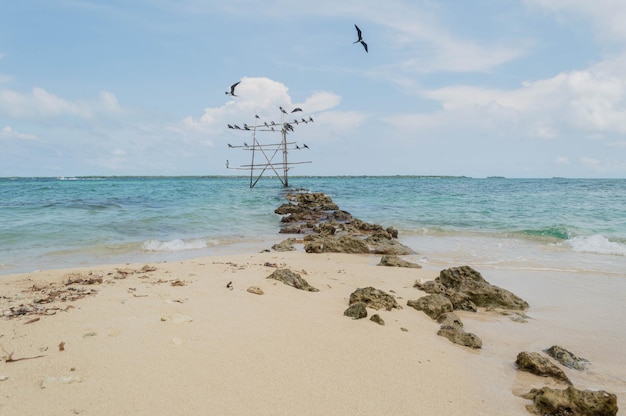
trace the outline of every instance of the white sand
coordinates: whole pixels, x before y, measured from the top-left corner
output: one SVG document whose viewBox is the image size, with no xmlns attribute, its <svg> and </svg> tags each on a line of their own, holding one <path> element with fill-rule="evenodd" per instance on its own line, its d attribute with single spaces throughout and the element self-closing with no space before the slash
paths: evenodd
<svg viewBox="0 0 626 416">
<path fill-rule="evenodd" d="M 527 415 L 524 405 L 531 403 L 513 394 L 552 383 L 515 370 L 515 353 L 507 360 L 493 353 L 497 343 L 506 345 L 502 351 L 518 351 L 494 332 L 481 333 L 475 326 L 466 329 L 482 337 L 486 348 L 478 351 L 459 346 L 436 334 L 439 324 L 405 304 L 425 294 L 412 287 L 416 279 L 434 279 L 438 273 L 423 270 L 377 267 L 378 256 L 292 253 L 248 254 L 202 258 L 179 262 L 150 264 L 158 270 L 117 280 L 110 275 L 117 268 L 140 269 L 144 264 L 48 271 L 0 277 L 0 305 L 6 309 L 10 298 L 21 295 L 25 302 L 33 294 L 19 293 L 36 283 L 61 282 L 71 270 L 105 275 L 103 284 L 83 287 L 98 289 L 98 294 L 71 302 L 54 304 L 63 309 L 27 324 L 35 315 L 0 320 L 0 372 L 0 415 L 368 415 Z M 368 310 L 369 316 L 377 312 L 387 323 L 381 327 L 368 319 L 354 320 L 343 316 L 350 295 L 356 288 L 370 286 L 395 294 L 403 310 L 381 311 Z M 276 268 L 264 266 L 267 261 L 299 273 L 320 292 L 304 292 L 267 278 Z M 479 318 L 512 334 L 521 325 L 502 316 L 482 313 Z M 245 291 L 250 286 L 259 286 L 265 293 L 258 296 Z M 184 281 L 184 286 L 172 286 L 171 281 Z M 232 280 L 234 290 L 225 287 Z M 10 353 L 14 362 L 5 362 Z"/>
</svg>

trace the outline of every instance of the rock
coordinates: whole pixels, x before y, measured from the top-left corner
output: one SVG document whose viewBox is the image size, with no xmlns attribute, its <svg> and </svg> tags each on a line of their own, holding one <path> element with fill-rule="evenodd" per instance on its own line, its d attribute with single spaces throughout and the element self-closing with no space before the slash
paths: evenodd
<svg viewBox="0 0 626 416">
<path fill-rule="evenodd" d="M 446 287 L 442 285 L 439 281 L 435 280 L 424 282 L 416 281 L 413 287 L 423 291 L 430 294 L 440 294 L 446 292 Z"/>
<path fill-rule="evenodd" d="M 91 273 L 86 274 L 78 273 L 70 273 L 65 275 L 64 279 L 66 285 L 77 284 L 91 285 L 92 284 L 101 284 L 103 281 L 103 276 L 95 275 Z"/>
<path fill-rule="evenodd" d="M 279 252 L 294 251 L 295 249 L 294 244 L 297 240 L 294 238 L 289 238 L 287 239 L 282 241 L 282 242 L 275 244 L 271 247 L 274 250 Z"/>
<path fill-rule="evenodd" d="M 569 368 L 575 369 L 581 371 L 586 370 L 589 361 L 583 358 L 578 357 L 564 348 L 557 345 L 555 345 L 545 350 L 544 350 L 548 355 L 555 359 L 563 365 Z"/>
<path fill-rule="evenodd" d="M 547 358 L 536 352 L 520 352 L 517 357 L 516 362 L 519 370 L 526 371 L 539 376 L 546 377 L 551 377 L 559 381 L 561 381 L 571 385 L 572 383 L 562 370 L 554 364 Z"/>
<path fill-rule="evenodd" d="M 544 387 L 540 389 L 533 389 L 522 397 L 533 401 L 533 404 L 527 406 L 527 410 L 532 413 L 540 415 L 561 416 L 612 416 L 617 415 L 618 409 L 616 395 L 602 390 L 598 391 L 578 390 L 570 386 L 564 390 L 555 389 L 548 387 Z"/>
<path fill-rule="evenodd" d="M 412 263 L 398 257 L 394 255 L 383 255 L 378 265 L 377 266 L 401 267 L 408 268 L 422 268 L 419 264 Z"/>
<path fill-rule="evenodd" d="M 396 302 L 395 297 L 372 287 L 367 287 L 365 288 L 360 288 L 356 290 L 350 295 L 349 304 L 351 305 L 355 303 L 362 303 L 368 307 L 378 310 L 383 309 L 389 311 L 395 308 L 397 309 L 401 309 L 400 305 Z"/>
<path fill-rule="evenodd" d="M 304 248 L 307 253 L 326 253 L 330 252 L 343 253 L 356 253 L 365 254 L 369 253 L 369 249 L 366 243 L 362 240 L 356 237 L 342 236 L 338 238 L 335 236 L 329 236 L 325 237 L 321 237 L 315 238 L 310 241 L 306 242 Z"/>
<path fill-rule="evenodd" d="M 297 205 L 289 203 L 286 203 L 275 209 L 274 213 L 281 215 L 286 215 L 295 213 L 299 213 L 303 212 L 303 208 Z"/>
<path fill-rule="evenodd" d="M 358 302 L 350 305 L 344 312 L 344 316 L 352 317 L 354 319 L 361 319 L 367 317 L 367 311 L 365 306 L 366 305 L 360 302 Z"/>
<path fill-rule="evenodd" d="M 528 303 L 507 290 L 492 285 L 485 280 L 480 273 L 468 266 L 463 266 L 446 269 L 441 271 L 439 277 L 434 279 L 448 289 L 452 289 L 457 292 L 461 292 L 466 295 L 474 304 L 480 307 L 500 307 L 506 309 L 519 310 L 523 310 L 529 307 Z"/>
<path fill-rule="evenodd" d="M 445 312 L 447 313 L 442 313 L 437 319 L 438 323 L 439 323 L 443 326 L 450 326 L 459 328 L 463 328 L 463 324 L 460 318 L 453 312 Z"/>
<path fill-rule="evenodd" d="M 433 319 L 438 319 L 441 314 L 448 312 L 452 312 L 453 308 L 452 304 L 448 298 L 440 294 L 435 294 L 422 297 L 416 300 L 408 300 L 407 305 L 424 312 Z"/>
<path fill-rule="evenodd" d="M 479 337 L 472 333 L 465 332 L 462 328 L 456 325 L 442 325 L 440 329 L 436 334 L 448 338 L 452 342 L 456 344 L 466 346 L 471 348 L 478 349 L 482 348 L 482 341 Z"/>
<path fill-rule="evenodd" d="M 283 234 L 299 234 L 301 233 L 301 229 L 300 225 L 296 224 L 291 224 L 282 227 L 279 232 Z"/>
<path fill-rule="evenodd" d="M 252 286 L 247 289 L 247 292 L 258 295 L 263 295 L 264 293 L 264 291 L 260 288 L 257 286 Z"/>
<path fill-rule="evenodd" d="M 298 274 L 288 269 L 278 269 L 266 278 L 270 279 L 274 279 L 282 282 L 297 289 L 313 292 L 317 292 L 320 290 L 314 287 L 313 287 L 304 279 Z"/>
<path fill-rule="evenodd" d="M 4 381 L 8 380 L 8 376 L 4 375 L 0 375 L 0 381 Z"/>
<path fill-rule="evenodd" d="M 364 240 L 371 248 L 371 252 L 375 254 L 393 255 L 397 256 L 402 255 L 416 254 L 414 250 L 400 243 L 396 240 L 386 239 L 378 237 L 368 237 Z"/>
<path fill-rule="evenodd" d="M 371 316 L 370 320 L 382 326 L 386 325 L 385 324 L 384 320 L 377 314 L 375 314 Z"/>
</svg>

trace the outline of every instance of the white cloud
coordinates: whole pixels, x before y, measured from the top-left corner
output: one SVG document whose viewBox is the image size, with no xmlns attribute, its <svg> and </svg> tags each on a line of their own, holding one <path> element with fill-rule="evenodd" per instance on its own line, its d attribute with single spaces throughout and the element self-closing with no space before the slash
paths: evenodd
<svg viewBox="0 0 626 416">
<path fill-rule="evenodd" d="M 570 162 L 568 157 L 562 156 L 558 156 L 556 159 L 556 163 L 559 165 L 568 165 Z"/>
<path fill-rule="evenodd" d="M 294 104 L 287 87 L 282 83 L 263 77 L 244 77 L 236 89 L 237 97 L 231 97 L 223 106 L 206 108 L 198 120 L 189 115 L 181 123 L 180 131 L 222 132 L 228 124 L 236 124 L 242 127 L 244 123 L 251 125 L 255 123 L 255 115 L 259 116 L 261 120 L 279 122 L 282 117 L 278 107 L 284 107 L 289 114 L 296 106 L 302 108 L 304 113 L 297 113 L 299 118 L 325 112 L 339 105 L 341 101 L 341 97 L 331 92 L 323 91 L 317 91 L 300 103 Z M 291 113 L 288 117 L 291 119 Z"/>
<path fill-rule="evenodd" d="M 0 138 L 13 138 L 23 140 L 36 140 L 37 136 L 32 134 L 24 133 L 13 130 L 10 126 L 6 126 L 1 130 L 0 131 Z"/>
<path fill-rule="evenodd" d="M 123 111 L 116 98 L 112 93 L 102 92 L 97 100 L 69 100 L 50 93 L 42 88 L 34 87 L 30 93 L 22 93 L 10 90 L 0 90 L 0 116 L 4 116 L 17 119 L 32 120 L 42 120 L 68 116 L 83 119 L 93 119 L 99 116 L 119 114 Z"/>
</svg>

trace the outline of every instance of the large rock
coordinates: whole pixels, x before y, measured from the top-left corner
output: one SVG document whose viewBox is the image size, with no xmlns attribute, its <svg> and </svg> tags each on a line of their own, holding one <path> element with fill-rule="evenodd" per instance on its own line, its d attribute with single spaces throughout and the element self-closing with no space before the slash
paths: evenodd
<svg viewBox="0 0 626 416">
<path fill-rule="evenodd" d="M 365 242 L 370 246 L 372 254 L 394 255 L 396 256 L 403 255 L 416 254 L 414 250 L 405 245 L 404 245 L 396 240 L 389 239 L 372 236 L 365 238 Z"/>
<path fill-rule="evenodd" d="M 360 288 L 356 290 L 350 295 L 349 304 L 351 305 L 355 303 L 362 303 L 368 307 L 378 310 L 383 309 L 389 311 L 395 308 L 400 310 L 401 306 L 396 301 L 394 296 L 388 294 L 381 290 L 370 287 L 365 288 Z"/>
<path fill-rule="evenodd" d="M 304 279 L 298 274 L 288 269 L 278 269 L 266 278 L 270 279 L 274 279 L 283 282 L 283 283 L 298 289 L 313 292 L 317 292 L 320 290 L 314 287 L 313 287 Z"/>
<path fill-rule="evenodd" d="M 407 268 L 420 268 L 422 267 L 418 264 L 406 261 L 407 260 L 402 259 L 395 255 L 383 255 L 380 261 L 377 266 L 400 267 Z"/>
<path fill-rule="evenodd" d="M 557 345 L 555 345 L 545 350 L 548 355 L 555 359 L 563 365 L 569 368 L 575 369 L 581 371 L 586 370 L 589 361 L 583 358 L 578 357 L 569 351 L 564 348 Z"/>
<path fill-rule="evenodd" d="M 441 314 L 453 311 L 453 306 L 449 299 L 443 295 L 439 294 L 435 294 L 422 297 L 416 300 L 408 300 L 407 305 L 416 309 L 422 311 L 435 320 L 437 320 Z"/>
<path fill-rule="evenodd" d="M 415 286 L 422 290 L 432 293 L 440 293 L 444 290 L 448 297 L 452 297 L 455 292 L 462 293 L 463 297 L 456 297 L 463 305 L 468 305 L 468 300 L 477 306 L 482 307 L 497 307 L 505 309 L 518 310 L 523 310 L 529 307 L 528 303 L 523 300 L 509 291 L 490 284 L 485 280 L 479 272 L 468 266 L 463 266 L 446 269 L 441 271 L 439 276 L 431 283 L 421 284 L 417 282 Z M 459 306 L 458 309 L 464 309 Z"/>
<path fill-rule="evenodd" d="M 294 238 L 289 238 L 281 242 L 273 245 L 272 249 L 279 252 L 294 251 L 295 249 L 294 244 L 298 241 Z"/>
<path fill-rule="evenodd" d="M 539 415 L 562 416 L 613 416 L 618 414 L 617 398 L 615 394 L 600 390 L 601 391 L 578 390 L 570 386 L 564 390 L 555 389 L 548 387 L 544 387 L 540 389 L 533 389 L 523 397 L 533 401 L 533 405 L 528 405 L 527 409 L 532 413 Z"/>
<path fill-rule="evenodd" d="M 456 325 L 442 325 L 440 329 L 436 334 L 448 338 L 452 342 L 456 344 L 466 346 L 474 349 L 478 349 L 482 348 L 482 341 L 479 337 L 472 333 L 465 332 L 462 328 Z"/>
<path fill-rule="evenodd" d="M 520 352 L 517 357 L 516 362 L 519 370 L 526 371 L 539 376 L 546 377 L 551 377 L 555 379 L 571 385 L 572 383 L 562 370 L 554 364 L 547 358 L 536 352 Z"/>
</svg>

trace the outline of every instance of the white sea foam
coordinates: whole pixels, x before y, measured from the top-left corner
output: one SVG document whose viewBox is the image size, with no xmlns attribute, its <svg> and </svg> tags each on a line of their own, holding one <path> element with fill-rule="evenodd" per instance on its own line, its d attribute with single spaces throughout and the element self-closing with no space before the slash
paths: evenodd
<svg viewBox="0 0 626 416">
<path fill-rule="evenodd" d="M 145 251 L 179 251 L 201 249 L 205 248 L 210 245 L 215 245 L 216 242 L 205 240 L 207 239 L 186 239 L 188 240 L 176 239 L 167 241 L 163 241 L 152 239 L 144 242 L 142 246 Z"/>
<path fill-rule="evenodd" d="M 626 256 L 626 245 L 611 241 L 601 234 L 597 234 L 590 236 L 581 236 L 566 240 L 563 244 L 569 246 L 573 251 L 580 252 L 603 254 L 618 255 Z"/>
</svg>

